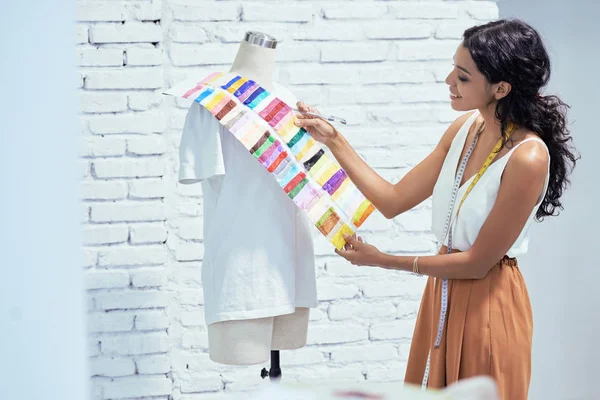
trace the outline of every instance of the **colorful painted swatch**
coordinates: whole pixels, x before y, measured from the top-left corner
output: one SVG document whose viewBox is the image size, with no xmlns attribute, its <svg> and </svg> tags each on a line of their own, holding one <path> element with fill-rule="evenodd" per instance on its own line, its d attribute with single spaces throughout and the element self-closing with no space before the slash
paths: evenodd
<svg viewBox="0 0 600 400">
<path fill-rule="evenodd" d="M 274 178 L 292 201 L 305 212 L 315 227 L 339 250 L 346 244 L 343 235 L 352 235 L 374 211 L 375 207 L 360 192 L 337 162 L 326 154 L 320 144 L 310 137 L 306 130 L 297 127 L 294 123 L 294 112 L 290 106 L 251 80 L 238 76 L 226 80 L 224 73 L 216 72 L 195 83 L 172 89 L 166 93 L 180 97 L 192 99 L 207 109 L 230 131 Z"/>
</svg>

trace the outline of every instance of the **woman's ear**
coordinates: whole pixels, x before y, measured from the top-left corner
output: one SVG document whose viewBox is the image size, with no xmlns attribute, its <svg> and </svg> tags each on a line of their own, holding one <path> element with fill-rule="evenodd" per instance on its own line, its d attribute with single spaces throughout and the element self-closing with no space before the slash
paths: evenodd
<svg viewBox="0 0 600 400">
<path fill-rule="evenodd" d="M 512 89 L 512 87 L 510 83 L 503 81 L 497 84 L 496 85 L 496 89 L 494 95 L 496 100 L 500 100 L 508 95 Z"/>
</svg>

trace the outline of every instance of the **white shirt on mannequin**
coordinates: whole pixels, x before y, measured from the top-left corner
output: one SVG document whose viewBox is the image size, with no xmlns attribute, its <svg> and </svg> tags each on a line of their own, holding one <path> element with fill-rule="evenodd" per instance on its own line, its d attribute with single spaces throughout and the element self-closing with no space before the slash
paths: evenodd
<svg viewBox="0 0 600 400">
<path fill-rule="evenodd" d="M 264 167 L 260 165 L 242 144 L 205 108 L 194 102 L 187 113 L 179 150 L 180 158 L 179 182 L 186 184 L 201 182 L 204 201 L 204 236 L 205 252 L 202 268 L 202 279 L 205 302 L 205 317 L 207 325 L 222 321 L 260 318 L 293 313 L 297 307 L 313 308 L 317 306 L 313 241 L 310 221 L 294 204 Z M 276 85 L 276 95 L 289 104 L 295 104 L 295 97 L 281 85 Z"/>
</svg>

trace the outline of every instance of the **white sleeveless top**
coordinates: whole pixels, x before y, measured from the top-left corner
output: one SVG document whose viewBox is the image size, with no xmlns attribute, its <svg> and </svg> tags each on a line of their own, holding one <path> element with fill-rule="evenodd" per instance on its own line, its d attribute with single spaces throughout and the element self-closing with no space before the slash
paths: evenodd
<svg viewBox="0 0 600 400">
<path fill-rule="evenodd" d="M 504 155 L 491 164 L 467 197 L 461 208 L 459 218 L 455 220 L 456 212 L 461 199 L 474 177 L 470 177 L 458 190 L 451 219 L 453 221 L 452 244 L 453 248 L 461 251 L 465 251 L 472 247 L 497 198 L 503 172 L 511 154 L 523 143 L 534 140 L 544 143 L 540 138 L 529 138 L 520 142 Z M 432 199 L 433 206 L 432 213 L 432 230 L 438 242 L 447 246 L 448 240 L 443 235 L 457 169 L 468 134 L 470 128 L 479 113 L 476 111 L 459 130 L 452 143 L 444 162 L 437 181 L 434 187 Z M 546 192 L 549 178 L 549 165 L 543 192 L 531 212 L 528 220 L 519 236 L 506 254 L 510 257 L 516 257 L 526 253 L 528 249 L 529 235 L 529 227 Z"/>
</svg>

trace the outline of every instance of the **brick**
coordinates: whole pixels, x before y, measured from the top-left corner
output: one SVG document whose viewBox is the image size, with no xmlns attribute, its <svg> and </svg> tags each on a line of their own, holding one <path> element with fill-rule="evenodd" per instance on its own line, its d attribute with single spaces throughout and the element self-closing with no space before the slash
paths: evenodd
<svg viewBox="0 0 600 400">
<path fill-rule="evenodd" d="M 89 357 L 93 357 L 101 354 L 101 343 L 99 338 L 95 337 L 89 337 L 88 335 L 87 342 L 87 354 Z"/>
<path fill-rule="evenodd" d="M 76 21 L 93 22 L 116 22 L 125 21 L 125 8 L 118 4 L 106 2 L 91 2 L 87 3 L 77 3 L 76 12 Z"/>
<path fill-rule="evenodd" d="M 182 326 L 186 327 L 203 326 L 205 325 L 205 317 L 203 308 L 191 311 L 185 311 L 181 312 L 181 316 L 180 318 Z"/>
<path fill-rule="evenodd" d="M 93 204 L 91 212 L 91 222 L 136 222 L 165 221 L 165 211 L 164 204 L 160 203 L 143 203 L 133 202 L 135 203 L 117 204 Z"/>
<path fill-rule="evenodd" d="M 415 324 L 415 320 L 393 320 L 395 321 L 376 323 L 372 324 L 369 330 L 369 338 L 372 340 L 408 339 L 412 339 Z"/>
<path fill-rule="evenodd" d="M 121 138 L 99 137 L 84 137 L 82 143 L 83 147 L 81 156 L 86 157 L 101 157 L 120 156 L 125 154 L 126 146 L 125 140 Z"/>
<path fill-rule="evenodd" d="M 127 95 L 120 93 L 92 92 L 85 92 L 79 93 L 80 101 L 80 108 L 83 113 L 97 113 L 122 112 L 127 110 Z"/>
<path fill-rule="evenodd" d="M 85 268 L 91 268 L 96 266 L 97 264 L 98 253 L 96 249 L 83 248 L 81 251 L 82 267 Z M 90 282 L 86 279 L 86 282 L 89 286 Z M 92 273 L 90 272 L 86 272 L 86 274 Z M 90 287 L 88 288 L 92 288 L 94 287 Z"/>
<path fill-rule="evenodd" d="M 85 48 L 79 48 L 77 51 L 77 65 L 82 66 L 95 66 L 99 67 L 114 66 L 123 66 L 123 51 L 118 49 L 107 49 Z"/>
<path fill-rule="evenodd" d="M 128 239 L 129 231 L 128 227 L 124 225 L 89 225 L 84 227 L 83 234 L 83 245 L 105 245 L 125 243 Z"/>
<path fill-rule="evenodd" d="M 157 244 L 164 243 L 167 238 L 167 231 L 164 225 L 160 223 L 150 223 L 146 224 L 136 224 L 130 226 L 130 244 Z"/>
<path fill-rule="evenodd" d="M 339 257 L 335 257 L 327 260 L 326 265 L 326 269 L 327 275 L 344 277 L 365 276 L 374 277 L 372 276 L 390 275 L 389 271 L 383 269 L 363 266 L 354 266 L 344 259 Z M 377 244 L 378 248 L 380 240 L 378 238 Z"/>
<path fill-rule="evenodd" d="M 94 313 L 88 314 L 88 320 L 87 320 L 89 332 L 123 332 L 132 331 L 134 319 L 133 315 L 115 312 L 107 313 L 101 312 L 99 313 Z"/>
<path fill-rule="evenodd" d="M 182 335 L 182 347 L 189 349 L 200 349 L 204 350 L 208 349 L 208 336 L 207 332 L 199 330 L 199 328 L 193 329 L 187 328 Z"/>
<path fill-rule="evenodd" d="M 389 149 L 377 148 L 370 148 L 360 149 L 359 153 L 372 168 L 393 168 L 404 167 L 412 165 L 415 165 L 426 157 L 430 152 L 432 148 L 426 147 L 421 148 L 417 148 L 409 150 L 402 150 L 403 155 L 403 159 L 399 160 L 398 155 L 398 151 L 394 152 L 390 152 Z"/>
<path fill-rule="evenodd" d="M 395 66 L 365 65 L 360 70 L 358 79 L 364 84 L 376 84 L 380 83 L 384 84 L 401 83 L 415 83 L 434 82 L 434 77 L 433 72 L 427 69 L 427 64 L 415 63 L 397 63 Z"/>
<path fill-rule="evenodd" d="M 152 108 L 159 106 L 162 102 L 162 98 L 160 94 L 152 92 L 140 92 L 138 93 L 130 94 L 128 97 L 128 106 L 130 110 L 137 111 L 146 111 Z"/>
<path fill-rule="evenodd" d="M 413 210 L 398 216 L 396 219 L 400 224 L 404 232 L 416 232 L 431 231 L 431 221 L 432 215 L 431 210 L 427 209 L 422 209 L 420 210 Z"/>
<path fill-rule="evenodd" d="M 127 195 L 127 188 L 124 182 L 108 182 L 86 181 L 81 184 L 81 197 L 86 200 L 119 200 L 124 199 Z"/>
<path fill-rule="evenodd" d="M 315 321 L 323 321 L 328 319 L 327 312 L 327 310 L 323 310 L 323 309 L 318 308 L 316 309 L 311 309 L 310 312 L 309 320 L 311 323 Z"/>
<path fill-rule="evenodd" d="M 163 137 L 155 135 L 148 136 L 144 136 L 127 139 L 127 153 L 130 155 L 162 155 L 167 151 L 165 141 Z"/>
<path fill-rule="evenodd" d="M 116 377 L 134 375 L 135 373 L 135 364 L 133 360 L 129 358 L 115 357 L 94 357 L 90 359 L 90 368 L 91 376 Z"/>
<path fill-rule="evenodd" d="M 140 311 L 136 312 L 135 317 L 135 331 L 159 330 L 163 330 L 169 328 L 169 321 L 167 316 L 164 311 Z"/>
<path fill-rule="evenodd" d="M 420 61 L 443 60 L 451 61 L 457 48 L 461 41 L 449 40 L 415 40 L 413 41 L 400 41 L 396 42 L 396 55 L 397 60 L 406 61 Z"/>
<path fill-rule="evenodd" d="M 312 26 L 301 25 L 292 32 L 292 38 L 297 41 L 357 41 L 364 38 L 364 27 L 360 27 L 356 26 L 352 29 L 348 29 L 348 22 L 330 21 L 326 21 L 326 22 L 318 25 Z M 289 46 L 293 48 L 295 46 Z"/>
<path fill-rule="evenodd" d="M 175 256 L 176 260 L 181 261 L 199 261 L 203 260 L 204 252 L 204 243 L 178 243 L 175 248 Z"/>
<path fill-rule="evenodd" d="M 172 382 L 169 376 L 143 376 L 130 377 L 116 378 L 102 383 L 104 398 L 111 399 L 120 399 L 136 397 L 145 397 L 167 395 L 172 394 Z"/>
<path fill-rule="evenodd" d="M 381 251 L 384 251 L 393 254 L 412 254 L 417 253 L 424 254 L 435 251 L 435 243 L 433 235 L 421 233 L 417 234 L 411 233 L 400 233 L 392 235 L 384 236 L 377 239 L 377 245 Z"/>
<path fill-rule="evenodd" d="M 346 2 L 328 2 L 323 5 L 322 10 L 325 19 L 378 19 L 385 15 L 388 11 L 388 6 L 384 3 L 370 3 L 368 6 L 364 5 L 351 6 Z"/>
<path fill-rule="evenodd" d="M 373 361 L 387 361 L 398 357 L 398 351 L 395 345 L 389 344 L 376 344 L 374 345 L 349 346 L 333 349 L 331 352 L 331 361 L 343 363 Z"/>
<path fill-rule="evenodd" d="M 130 43 L 149 42 L 154 43 L 162 41 L 162 29 L 159 24 L 151 23 L 139 23 L 132 22 L 123 24 L 111 24 L 95 25 L 91 27 L 89 33 L 90 43 Z"/>
<path fill-rule="evenodd" d="M 144 269 L 137 269 L 131 272 L 131 281 L 133 286 L 138 288 L 159 287 L 164 286 L 167 281 L 166 271 L 161 268 L 146 268 Z"/>
<path fill-rule="evenodd" d="M 469 19 L 460 19 L 455 21 L 445 21 L 439 24 L 435 32 L 435 39 L 462 39 L 464 31 L 474 25 L 473 21 Z"/>
<path fill-rule="evenodd" d="M 422 39 L 431 37 L 433 33 L 433 26 L 428 23 L 403 21 L 381 21 L 374 24 L 369 24 L 365 29 L 367 39 Z"/>
<path fill-rule="evenodd" d="M 438 1 L 426 1 L 420 2 L 398 1 L 390 5 L 390 13 L 397 18 L 402 19 L 454 19 L 458 17 L 459 11 L 458 2 L 449 3 Z"/>
<path fill-rule="evenodd" d="M 160 133 L 166 130 L 166 122 L 164 116 L 156 112 L 145 112 L 143 113 L 136 113 L 102 116 L 90 119 L 89 126 L 92 133 L 97 134 L 146 133 Z"/>
<path fill-rule="evenodd" d="M 112 178 L 129 178 L 152 177 L 159 177 L 164 175 L 165 169 L 165 164 L 160 158 L 156 158 L 135 159 L 131 159 L 127 158 L 123 159 L 99 159 L 93 162 L 93 167 L 97 178 L 103 179 Z"/>
<path fill-rule="evenodd" d="M 173 11 L 173 19 L 176 21 L 239 21 L 240 9 L 238 4 L 231 2 L 205 2 L 201 5 L 191 4 L 172 4 L 171 7 Z"/>
<path fill-rule="evenodd" d="M 88 33 L 88 29 L 89 29 L 87 25 L 79 24 L 76 25 L 75 38 L 75 43 L 78 44 L 84 44 L 89 42 Z"/>
<path fill-rule="evenodd" d="M 204 294 L 202 288 L 196 288 L 192 289 L 183 289 L 178 291 L 177 296 L 179 298 L 180 304 L 185 305 L 193 305 L 195 306 L 204 304 Z"/>
<path fill-rule="evenodd" d="M 396 318 L 399 319 L 416 319 L 418 311 L 420 306 L 420 302 L 418 301 L 403 300 L 402 302 L 397 305 Z M 419 286 L 424 286 L 423 284 Z"/>
<path fill-rule="evenodd" d="M 359 296 L 359 289 L 358 285 L 347 282 L 341 282 L 329 279 L 319 279 L 317 282 L 317 292 L 319 301 L 325 301 L 341 299 L 349 299 Z"/>
<path fill-rule="evenodd" d="M 185 221 L 179 225 L 177 232 L 179 237 L 185 240 L 203 240 L 203 228 L 204 222 L 202 218 Z"/>
<path fill-rule="evenodd" d="M 374 382 L 403 382 L 406 371 L 406 362 L 401 361 L 399 362 L 391 362 L 387 361 L 383 367 L 381 363 L 373 365 L 369 365 L 366 370 L 367 380 Z"/>
<path fill-rule="evenodd" d="M 322 45 L 321 56 L 321 62 L 368 62 L 383 61 L 387 59 L 390 53 L 390 49 L 387 43 L 377 42 L 372 43 L 330 43 Z"/>
<path fill-rule="evenodd" d="M 387 280 L 373 280 L 360 284 L 365 298 L 396 297 L 409 300 L 411 292 L 419 299 L 424 288 L 424 282 L 412 282 L 405 279 L 389 279 Z"/>
<path fill-rule="evenodd" d="M 461 17 L 467 16 L 480 21 L 477 23 L 473 22 L 472 26 L 481 24 L 491 20 L 495 20 L 499 18 L 499 9 L 497 3 L 494 1 L 473 1 L 463 4 L 459 4 L 459 6 Z"/>
<path fill-rule="evenodd" d="M 134 69 L 107 70 L 91 71 L 86 73 L 85 84 L 85 89 L 155 89 L 163 86 L 162 68 L 136 68 Z"/>
<path fill-rule="evenodd" d="M 318 385 L 323 381 L 323 377 L 327 377 L 326 379 L 331 382 L 362 382 L 365 378 L 363 372 L 363 364 L 353 364 L 341 366 L 326 365 L 314 366 L 309 369 L 300 367 L 288 368 L 286 370 L 286 378 L 309 385 Z"/>
<path fill-rule="evenodd" d="M 130 282 L 129 275 L 126 271 L 90 271 L 85 273 L 86 289 L 100 289 L 123 288 L 128 287 Z"/>
<path fill-rule="evenodd" d="M 175 43 L 170 46 L 169 54 L 174 66 L 194 66 L 220 64 L 231 64 L 239 48 L 239 44 L 215 44 L 211 43 L 199 45 L 181 44 Z"/>
<path fill-rule="evenodd" d="M 199 263 L 182 263 L 177 266 L 176 275 L 180 283 L 186 287 L 191 287 L 195 288 L 201 286 L 201 280 L 200 267 Z"/>
<path fill-rule="evenodd" d="M 321 45 L 320 43 L 316 45 L 315 43 L 298 43 L 293 46 L 289 46 L 283 47 L 278 50 L 277 58 L 278 62 L 286 63 L 291 62 L 318 62 L 320 58 L 319 46 Z"/>
<path fill-rule="evenodd" d="M 358 68 L 355 69 L 350 66 L 326 65 L 318 65 L 309 64 L 305 65 L 290 65 L 284 73 L 288 73 L 288 80 L 290 84 L 347 84 L 347 82 L 358 79 Z"/>
<path fill-rule="evenodd" d="M 341 323 L 332 324 L 330 323 L 316 323 L 309 326 L 308 333 L 307 344 L 329 344 L 355 342 L 365 340 L 368 338 L 368 328 L 359 324 Z"/>
<path fill-rule="evenodd" d="M 383 106 L 375 107 L 369 110 L 369 114 L 378 121 L 383 121 L 398 124 L 411 122 L 412 123 L 423 123 L 436 121 L 448 106 L 415 104 L 405 104 L 407 105 L 395 106 L 396 107 Z"/>
<path fill-rule="evenodd" d="M 142 375 L 149 374 L 163 374 L 167 373 L 171 371 L 171 367 L 170 362 L 167 356 L 163 355 L 156 355 L 152 356 L 139 357 L 135 359 L 135 363 L 137 367 L 138 373 Z"/>
<path fill-rule="evenodd" d="M 245 3 L 243 6 L 243 10 L 242 19 L 245 21 L 292 22 L 297 23 L 311 21 L 314 13 L 312 4 L 284 4 L 271 3 L 267 4 Z"/>
<path fill-rule="evenodd" d="M 223 43 L 234 43 L 238 45 L 248 30 L 248 24 L 225 24 L 218 22 L 207 22 L 201 24 L 208 34 L 210 41 L 217 41 Z M 292 34 L 287 23 L 263 21 L 260 24 L 262 32 L 266 32 L 283 43 L 288 42 L 292 40 Z M 294 29 L 299 28 L 304 25 L 295 24 Z M 284 47 L 286 46 L 279 46 L 278 51 Z"/>
<path fill-rule="evenodd" d="M 163 61 L 163 48 L 153 48 L 130 48 L 126 49 L 125 55 L 128 66 L 148 66 L 161 65 Z"/>
<path fill-rule="evenodd" d="M 391 231 L 394 225 L 393 221 L 387 219 L 379 212 L 374 212 L 369 218 L 362 226 L 361 228 L 363 231 L 359 236 L 363 237 L 367 242 L 372 243 L 372 240 L 370 236 L 372 236 L 378 233 L 385 233 Z"/>
<path fill-rule="evenodd" d="M 220 374 L 216 372 L 204 373 L 191 375 L 187 374 L 180 377 L 180 387 L 181 393 L 200 393 L 221 391 L 223 389 L 224 385 Z"/>
<path fill-rule="evenodd" d="M 291 352 L 286 352 L 286 356 L 285 360 L 287 366 L 302 366 L 320 364 L 326 362 L 325 352 L 320 349 L 311 348 L 303 347 L 305 348 L 298 349 Z"/>
<path fill-rule="evenodd" d="M 126 9 L 127 19 L 134 19 L 140 21 L 156 21 L 162 18 L 162 1 L 154 0 L 150 2 L 145 2 L 134 4 L 127 4 Z"/>
<path fill-rule="evenodd" d="M 162 246 L 136 246 L 134 247 L 125 246 L 121 247 L 113 247 L 101 250 L 99 254 L 99 266 L 106 267 L 131 266 L 140 266 L 163 265 L 166 261 L 166 249 Z"/>
<path fill-rule="evenodd" d="M 92 298 L 95 300 L 96 306 L 99 310 L 119 310 L 143 308 L 160 308 L 168 306 L 168 295 L 164 292 L 153 290 L 136 291 L 126 290 L 121 291 L 116 291 L 97 293 L 92 294 Z"/>
<path fill-rule="evenodd" d="M 170 28 L 169 35 L 173 42 L 178 43 L 203 43 L 209 40 L 208 39 L 207 30 L 202 26 L 196 23 L 188 23 L 174 22 Z M 216 34 L 211 28 L 210 31 L 212 34 Z M 243 36 L 238 36 L 239 41 Z"/>
<path fill-rule="evenodd" d="M 396 306 L 391 301 L 383 302 L 370 302 L 368 303 L 360 301 L 348 301 L 341 304 L 332 304 L 329 309 L 329 316 L 332 321 L 337 321 L 351 319 L 368 320 L 372 319 L 383 320 L 388 320 L 396 317 Z"/>
</svg>

